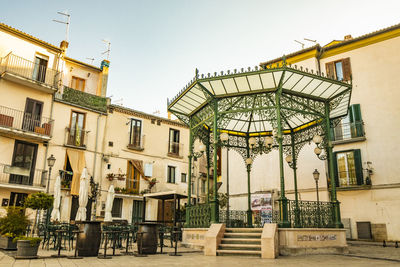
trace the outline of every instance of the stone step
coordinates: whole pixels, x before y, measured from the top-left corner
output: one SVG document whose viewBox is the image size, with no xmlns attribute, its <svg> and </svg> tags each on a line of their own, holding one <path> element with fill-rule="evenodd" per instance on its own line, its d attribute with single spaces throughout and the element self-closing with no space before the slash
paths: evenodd
<svg viewBox="0 0 400 267">
<path fill-rule="evenodd" d="M 261 251 L 249 250 L 226 250 L 224 249 L 220 250 L 221 249 L 217 250 L 217 256 L 225 256 L 223 255 L 230 256 L 254 256 L 261 257 Z"/>
<path fill-rule="evenodd" d="M 236 233 L 238 232 L 233 233 L 225 232 L 224 235 L 225 238 L 229 237 L 236 238 L 261 238 L 261 233 Z"/>
<path fill-rule="evenodd" d="M 256 233 L 262 233 L 262 228 L 226 228 L 225 231 L 229 233 L 238 233 L 236 232 L 245 233 L 249 233 L 247 232 Z"/>
<path fill-rule="evenodd" d="M 261 251 L 261 245 L 259 244 L 220 244 L 218 249 L 223 250 L 248 250 L 257 251 Z"/>
<path fill-rule="evenodd" d="M 257 238 L 222 238 L 221 241 L 222 244 L 257 244 L 261 245 L 261 239 Z"/>
</svg>

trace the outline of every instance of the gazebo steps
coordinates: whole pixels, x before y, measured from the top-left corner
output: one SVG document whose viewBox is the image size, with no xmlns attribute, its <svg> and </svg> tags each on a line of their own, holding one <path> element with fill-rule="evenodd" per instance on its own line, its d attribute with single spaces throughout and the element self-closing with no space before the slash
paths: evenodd
<svg viewBox="0 0 400 267">
<path fill-rule="evenodd" d="M 238 233 L 236 232 L 242 233 L 246 232 L 247 233 L 260 233 L 261 235 L 262 231 L 262 228 L 226 228 L 225 231 L 225 233 Z"/>
<path fill-rule="evenodd" d="M 222 238 L 221 243 L 224 244 L 261 244 L 261 239 L 257 238 Z"/>
<path fill-rule="evenodd" d="M 254 256 L 261 257 L 261 251 L 253 250 L 227 250 L 223 249 L 225 250 L 217 250 L 217 256 Z"/>
<path fill-rule="evenodd" d="M 226 237 L 239 238 L 261 238 L 261 233 L 243 232 L 245 233 L 241 232 L 230 233 L 225 232 L 224 235 L 225 239 Z"/>
<path fill-rule="evenodd" d="M 237 255 L 244 256 L 261 256 L 261 239 L 262 229 L 256 228 L 227 228 L 217 250 L 217 255 L 222 256 L 226 255 L 227 256 Z"/>
<path fill-rule="evenodd" d="M 261 251 L 261 245 L 259 244 L 220 244 L 219 247 L 220 251 L 221 249 L 228 250 L 244 250 L 257 251 Z"/>
</svg>

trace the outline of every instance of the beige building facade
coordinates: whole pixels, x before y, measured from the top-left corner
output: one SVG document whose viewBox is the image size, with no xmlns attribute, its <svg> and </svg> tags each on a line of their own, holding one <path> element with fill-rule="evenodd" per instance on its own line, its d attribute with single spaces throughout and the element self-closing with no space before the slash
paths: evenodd
<svg viewBox="0 0 400 267">
<path fill-rule="evenodd" d="M 337 197 L 340 202 L 342 220 L 347 230 L 347 237 L 354 239 L 369 239 L 379 241 L 400 239 L 400 202 L 399 155 L 395 153 L 398 136 L 400 116 L 400 106 L 398 102 L 400 95 L 398 88 L 399 81 L 400 58 L 396 52 L 400 44 L 400 24 L 355 38 L 347 35 L 343 41 L 334 41 L 323 47 L 318 45 L 287 55 L 286 62 L 310 72 L 323 72 L 326 76 L 341 80 L 352 80 L 353 89 L 348 115 L 332 127 L 334 151 L 335 178 L 337 186 Z M 316 187 L 312 172 L 317 168 L 321 174 L 319 181 L 319 197 L 321 201 L 329 201 L 328 172 L 326 162 L 318 159 L 314 153 L 315 145 L 312 143 L 303 147 L 298 157 L 297 177 L 300 200 L 316 200 Z M 221 192 L 226 191 L 226 174 L 228 169 L 230 178 L 231 210 L 247 210 L 247 199 L 246 168 L 242 157 L 234 152 L 229 152 L 229 163 L 226 162 L 226 149 L 223 153 Z M 251 170 L 251 193 L 271 193 L 273 199 L 279 198 L 279 169 L 278 152 L 274 149 L 271 153 L 257 157 Z M 293 170 L 285 163 L 285 184 L 287 197 L 294 200 Z M 260 63 L 261 67 L 282 62 L 282 58 Z"/>
<path fill-rule="evenodd" d="M 64 41 L 57 47 L 4 24 L 0 25 L 0 147 L 2 152 L 0 156 L 0 198 L 2 202 L 0 212 L 4 214 L 6 206 L 21 206 L 28 195 L 39 191 L 53 193 L 55 179 L 60 174 L 62 191 L 61 202 L 61 221 L 65 222 L 74 221 L 79 204 L 79 182 L 82 171 L 86 167 L 90 179 L 89 200 L 87 207 L 87 219 L 104 219 L 106 195 L 110 185 L 114 186 L 116 192 L 112 212 L 113 220 L 132 222 L 137 222 L 143 219 L 143 194 L 172 191 L 186 195 L 187 159 L 188 128 L 176 121 L 155 116 L 120 106 L 110 105 L 110 99 L 106 99 L 109 61 L 103 59 L 100 68 L 66 56 L 69 43 Z M 158 220 L 160 216 L 159 204 L 157 200 L 148 199 L 145 215 L 147 220 Z M 49 178 L 49 168 L 46 160 L 52 154 L 56 159 Z M 170 213 L 172 209 L 167 207 L 166 213 Z"/>
</svg>

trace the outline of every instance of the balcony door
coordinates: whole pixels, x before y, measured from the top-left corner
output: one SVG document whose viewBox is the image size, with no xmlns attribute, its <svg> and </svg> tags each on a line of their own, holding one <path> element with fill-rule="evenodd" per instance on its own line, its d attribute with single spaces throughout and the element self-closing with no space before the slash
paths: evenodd
<svg viewBox="0 0 400 267">
<path fill-rule="evenodd" d="M 84 142 L 84 131 L 85 119 L 85 115 L 84 113 L 80 113 L 73 111 L 71 115 L 70 129 L 68 141 L 68 145 L 78 146 L 79 147 L 83 146 Z"/>
<path fill-rule="evenodd" d="M 47 66 L 48 64 L 48 58 L 38 55 L 35 57 L 33 71 L 33 80 L 35 80 L 41 82 L 45 82 Z"/>
<path fill-rule="evenodd" d="M 35 127 L 40 127 L 41 125 L 41 119 L 43 106 L 43 102 L 38 101 L 33 99 L 27 98 L 25 108 L 22 129 L 25 130 L 33 132 L 35 131 Z"/>
<path fill-rule="evenodd" d="M 13 158 L 12 163 L 12 169 L 9 180 L 9 183 L 18 184 L 31 185 L 33 184 L 35 164 L 36 162 L 37 149 L 37 145 L 17 140 L 15 142 Z"/>
</svg>

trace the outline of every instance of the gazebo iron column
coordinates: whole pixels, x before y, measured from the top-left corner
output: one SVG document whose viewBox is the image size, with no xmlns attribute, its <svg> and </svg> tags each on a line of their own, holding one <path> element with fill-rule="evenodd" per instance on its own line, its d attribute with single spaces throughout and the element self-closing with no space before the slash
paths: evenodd
<svg viewBox="0 0 400 267">
<path fill-rule="evenodd" d="M 218 223 L 219 221 L 219 209 L 217 191 L 217 177 L 218 179 L 217 170 L 217 164 L 218 158 L 217 160 L 218 154 L 217 156 L 218 150 L 218 102 L 215 98 L 213 101 L 214 116 L 213 121 L 213 199 L 211 203 L 211 222 L 214 223 Z"/>
<path fill-rule="evenodd" d="M 192 122 L 193 122 L 191 116 L 189 119 L 189 126 L 190 124 L 189 131 L 189 143 L 188 168 L 188 196 L 187 207 L 190 208 L 191 204 L 191 190 L 192 172 L 192 168 L 193 148 L 193 137 Z M 186 221 L 190 226 L 190 213 L 188 212 L 186 212 Z"/>
<path fill-rule="evenodd" d="M 247 162 L 245 162 L 247 170 L 247 178 L 248 196 L 248 204 L 247 217 L 248 227 L 252 227 L 252 219 L 251 202 L 251 196 L 250 181 L 251 165 L 253 164 L 247 164 Z M 250 158 L 249 138 L 247 135 L 246 139 L 246 143 L 247 159 Z"/>
<path fill-rule="evenodd" d="M 298 196 L 297 179 L 297 158 L 295 150 L 295 144 L 294 135 L 295 134 L 291 133 L 291 138 L 292 160 L 293 176 L 294 180 L 295 200 L 295 217 L 294 226 L 295 228 L 299 228 L 301 226 L 300 219 L 300 212 L 298 200 Z"/>
<path fill-rule="evenodd" d="M 275 95 L 275 100 L 277 120 L 277 126 L 278 130 L 277 137 L 279 148 L 279 155 L 280 177 L 280 183 L 281 195 L 279 200 L 280 202 L 280 219 L 279 226 L 283 228 L 290 228 L 290 223 L 288 219 L 288 201 L 285 195 L 284 169 L 283 162 L 283 139 L 282 126 L 281 115 L 280 102 L 280 98 L 282 91 L 282 82 L 285 76 L 285 72 L 283 72 L 281 78 L 278 89 Z"/>
<path fill-rule="evenodd" d="M 226 153 L 226 162 L 227 160 L 226 167 L 226 187 L 227 199 L 226 216 L 226 225 L 229 226 L 230 224 L 230 218 L 229 214 L 230 208 L 230 198 L 229 193 L 230 195 L 229 188 L 229 137 L 228 139 L 228 143 L 226 147 L 227 152 Z"/>
<path fill-rule="evenodd" d="M 332 213 L 333 211 L 332 217 L 333 215 L 334 227 L 337 228 L 343 228 L 343 225 L 341 221 L 340 207 L 340 203 L 337 199 L 336 190 L 336 182 L 334 176 L 333 150 L 332 140 L 330 128 L 331 127 L 330 122 L 330 116 L 329 118 L 330 111 L 329 106 L 329 102 L 325 104 L 325 114 L 326 118 L 325 119 L 326 125 L 325 127 L 327 143 L 327 158 L 329 166 L 328 171 L 329 169 L 329 175 L 331 183 L 331 200 L 333 208 Z"/>
<path fill-rule="evenodd" d="M 207 193 L 206 202 L 209 203 L 210 201 L 210 181 L 210 134 L 208 131 L 206 146 L 206 164 L 207 172 L 206 176 L 207 184 Z"/>
</svg>

